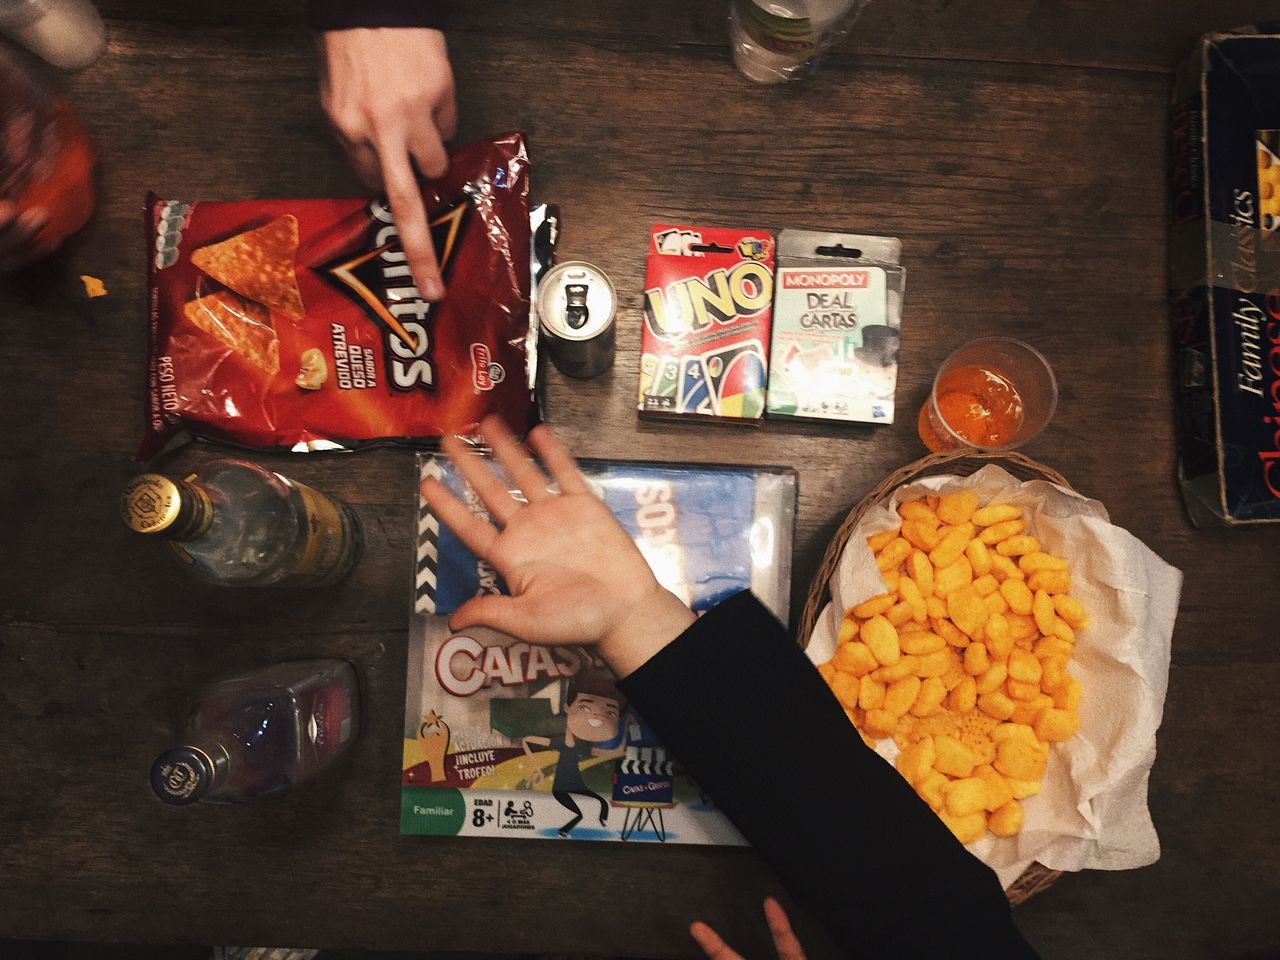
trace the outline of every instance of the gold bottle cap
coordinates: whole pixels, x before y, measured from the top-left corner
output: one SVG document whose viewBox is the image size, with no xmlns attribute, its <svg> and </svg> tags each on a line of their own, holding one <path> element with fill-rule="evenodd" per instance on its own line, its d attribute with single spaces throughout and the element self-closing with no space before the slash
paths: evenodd
<svg viewBox="0 0 1280 960">
<path fill-rule="evenodd" d="M 120 506 L 122 518 L 132 531 L 144 534 L 158 534 L 175 539 L 190 539 L 204 533 L 212 519 L 212 506 L 206 493 L 194 484 L 153 473 L 138 475 L 127 484 L 123 492 Z"/>
</svg>

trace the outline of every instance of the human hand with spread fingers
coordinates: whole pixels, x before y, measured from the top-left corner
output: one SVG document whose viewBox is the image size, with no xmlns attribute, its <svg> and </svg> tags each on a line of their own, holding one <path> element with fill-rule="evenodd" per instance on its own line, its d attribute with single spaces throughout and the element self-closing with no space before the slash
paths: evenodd
<svg viewBox="0 0 1280 960">
<path fill-rule="evenodd" d="M 437 481 L 429 478 L 422 484 L 422 495 L 441 519 L 475 555 L 491 564 L 507 584 L 512 596 L 479 596 L 462 605 L 449 619 L 453 629 L 483 625 L 537 644 L 594 644 L 617 677 L 624 677 L 694 622 L 694 615 L 679 599 L 661 587 L 629 535 L 590 488 L 565 447 L 546 426 L 535 427 L 528 442 L 550 474 L 550 479 L 500 419 L 491 415 L 480 424 L 480 432 L 508 479 L 500 479 L 467 444 L 456 438 L 446 438 L 443 447 L 490 514 L 491 522 L 482 519 Z"/>
</svg>

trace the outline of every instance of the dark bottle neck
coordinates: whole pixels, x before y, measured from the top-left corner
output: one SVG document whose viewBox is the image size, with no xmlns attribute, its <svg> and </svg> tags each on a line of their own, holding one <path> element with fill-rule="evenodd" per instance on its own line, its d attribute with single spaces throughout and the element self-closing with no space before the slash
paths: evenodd
<svg viewBox="0 0 1280 960">
<path fill-rule="evenodd" d="M 219 744 L 210 741 L 176 747 L 163 753 L 153 764 L 151 775 L 151 785 L 158 797 L 167 803 L 178 805 L 186 805 L 216 794 L 221 783 L 225 782 L 230 763 L 227 751 Z"/>
<path fill-rule="evenodd" d="M 197 483 L 180 479 L 176 484 L 180 500 L 180 505 L 174 523 L 168 528 L 161 532 L 162 536 L 174 541 L 188 541 L 200 538 L 208 529 L 213 519 L 213 504 L 207 492 Z"/>
</svg>

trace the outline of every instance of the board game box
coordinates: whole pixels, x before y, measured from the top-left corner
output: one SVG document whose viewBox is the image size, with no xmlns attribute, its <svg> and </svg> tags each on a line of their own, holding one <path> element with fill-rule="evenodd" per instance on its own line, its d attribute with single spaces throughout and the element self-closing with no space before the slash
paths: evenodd
<svg viewBox="0 0 1280 960">
<path fill-rule="evenodd" d="M 474 595 L 505 592 L 499 576 L 474 556 L 420 503 L 414 610 L 409 638 L 401 797 L 401 833 L 741 845 L 744 840 L 663 747 L 590 649 L 578 646 L 535 646 L 481 627 L 450 632 L 447 615 Z M 582 461 L 583 474 L 634 539 L 661 583 L 700 613 L 742 589 L 750 589 L 785 623 L 788 609 L 797 474 L 789 469 Z M 421 475 L 436 477 L 481 515 L 484 508 L 444 457 L 424 453 L 418 458 Z"/>
<path fill-rule="evenodd" d="M 1280 334 L 1280 23 L 1204 36 L 1175 76 L 1171 113 L 1169 279 L 1176 376 L 1175 395 L 1180 438 L 1178 474 L 1188 514 L 1196 525 L 1276 523 L 1280 517 Z"/>
</svg>

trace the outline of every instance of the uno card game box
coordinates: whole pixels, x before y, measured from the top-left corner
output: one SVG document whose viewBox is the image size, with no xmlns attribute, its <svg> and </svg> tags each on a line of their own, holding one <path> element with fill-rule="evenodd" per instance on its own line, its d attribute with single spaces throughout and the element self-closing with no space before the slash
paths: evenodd
<svg viewBox="0 0 1280 960">
<path fill-rule="evenodd" d="M 638 409 L 642 415 L 715 418 L 743 422 L 759 421 L 764 416 L 773 292 L 774 243 L 768 231 L 657 225 L 651 230 L 646 266 L 642 351 Z"/>
<path fill-rule="evenodd" d="M 1176 378 L 1175 392 L 1180 436 L 1178 470 L 1187 511 L 1194 523 L 1238 525 L 1280 521 L 1280 23 L 1205 36 L 1177 74 L 1171 108 L 1170 251 L 1169 277 Z"/>
</svg>

